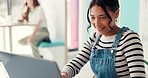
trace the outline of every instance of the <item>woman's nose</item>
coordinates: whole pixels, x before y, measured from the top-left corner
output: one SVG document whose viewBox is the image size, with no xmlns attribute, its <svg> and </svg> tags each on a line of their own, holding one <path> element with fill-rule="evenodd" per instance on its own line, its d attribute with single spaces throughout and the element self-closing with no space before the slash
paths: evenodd
<svg viewBox="0 0 148 78">
<path fill-rule="evenodd" d="M 96 28 L 100 26 L 101 23 L 100 23 L 99 19 L 96 19 L 95 22 L 95 26 Z"/>
</svg>

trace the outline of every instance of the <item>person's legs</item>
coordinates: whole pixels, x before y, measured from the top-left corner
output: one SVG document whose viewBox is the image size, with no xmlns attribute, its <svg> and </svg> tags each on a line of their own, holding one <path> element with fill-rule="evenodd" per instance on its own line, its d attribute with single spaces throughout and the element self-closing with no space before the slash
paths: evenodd
<svg viewBox="0 0 148 78">
<path fill-rule="evenodd" d="M 25 37 L 18 41 L 19 44 L 23 45 L 27 45 L 27 40 L 29 36 Z"/>
<path fill-rule="evenodd" d="M 38 45 L 38 43 L 34 41 L 30 44 L 31 46 L 32 52 L 35 57 L 41 58 L 40 54 L 39 53 L 37 43 Z"/>
<path fill-rule="evenodd" d="M 38 50 L 38 45 L 43 39 L 48 38 L 49 38 L 49 34 L 47 33 L 46 29 L 41 29 L 41 31 L 40 29 L 38 33 L 37 33 L 32 41 L 31 46 L 33 55 L 36 57 L 42 58 L 41 57 Z M 43 30 L 44 30 L 44 31 L 43 32 Z"/>
</svg>

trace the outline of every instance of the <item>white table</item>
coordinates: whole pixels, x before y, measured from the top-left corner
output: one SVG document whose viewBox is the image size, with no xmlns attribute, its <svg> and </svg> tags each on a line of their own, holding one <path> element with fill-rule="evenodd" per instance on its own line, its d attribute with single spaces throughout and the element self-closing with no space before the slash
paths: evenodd
<svg viewBox="0 0 148 78">
<path fill-rule="evenodd" d="M 23 26 L 36 26 L 36 24 L 26 24 L 22 23 L 18 23 L 16 24 L 12 24 L 4 25 L 0 25 L 1 28 L 2 26 L 3 30 L 3 34 L 4 46 L 4 50 L 6 50 L 6 43 L 5 39 L 6 37 L 5 36 L 6 34 L 5 31 L 6 33 L 5 28 L 9 28 L 9 34 L 10 46 L 9 45 L 10 49 L 10 53 L 11 52 L 13 51 L 12 46 L 12 27 Z"/>
</svg>

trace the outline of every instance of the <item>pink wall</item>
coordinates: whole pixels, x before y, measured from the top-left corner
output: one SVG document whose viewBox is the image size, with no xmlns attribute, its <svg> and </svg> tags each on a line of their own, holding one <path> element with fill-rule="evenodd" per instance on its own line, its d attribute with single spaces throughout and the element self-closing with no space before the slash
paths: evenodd
<svg viewBox="0 0 148 78">
<path fill-rule="evenodd" d="M 79 5 L 78 4 L 78 0 L 71 0 L 70 5 L 70 15 L 71 29 L 71 44 L 70 48 L 78 48 L 78 9 Z"/>
</svg>

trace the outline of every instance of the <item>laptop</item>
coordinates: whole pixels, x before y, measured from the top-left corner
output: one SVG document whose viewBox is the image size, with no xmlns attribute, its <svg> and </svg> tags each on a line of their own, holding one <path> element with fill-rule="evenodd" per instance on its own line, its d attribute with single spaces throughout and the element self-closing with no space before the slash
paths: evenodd
<svg viewBox="0 0 148 78">
<path fill-rule="evenodd" d="M 9 53 L 3 52 L 0 51 L 0 59 L 3 63 L 6 70 L 10 78 L 61 78 L 60 72 L 56 62 L 43 59 L 26 56 L 23 56 Z"/>
</svg>

